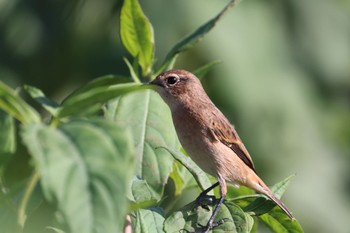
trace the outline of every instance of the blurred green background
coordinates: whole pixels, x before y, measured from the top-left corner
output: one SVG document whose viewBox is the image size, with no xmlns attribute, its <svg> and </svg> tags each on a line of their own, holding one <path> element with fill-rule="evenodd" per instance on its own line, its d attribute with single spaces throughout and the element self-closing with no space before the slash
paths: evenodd
<svg viewBox="0 0 350 233">
<path fill-rule="evenodd" d="M 180 56 L 175 67 L 193 70 L 213 60 L 222 61 L 204 80 L 204 86 L 213 100 L 235 126 L 253 157 L 259 174 L 269 184 L 273 184 L 296 172 L 296 176 L 283 199 L 299 220 L 306 232 L 326 233 L 330 232 L 349 233 L 350 204 L 350 0 L 245 0 L 235 7 L 199 45 Z M 119 22 L 119 11 L 123 1 L 107 0 L 2 0 L 0 4 L 0 79 L 13 87 L 29 84 L 40 88 L 50 97 L 58 101 L 79 86 L 96 77 L 107 74 L 129 74 L 122 58 L 128 54 L 122 47 L 118 36 Z M 227 2 L 208 0 L 144 0 L 140 3 L 153 25 L 156 44 L 156 56 L 159 61 L 163 59 L 167 51 L 179 40 L 218 13 Z"/>
</svg>

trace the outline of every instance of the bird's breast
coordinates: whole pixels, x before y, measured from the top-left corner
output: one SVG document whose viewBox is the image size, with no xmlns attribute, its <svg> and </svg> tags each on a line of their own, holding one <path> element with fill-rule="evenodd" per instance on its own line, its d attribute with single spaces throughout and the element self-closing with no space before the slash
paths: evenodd
<svg viewBox="0 0 350 233">
<path fill-rule="evenodd" d="M 176 131 L 180 142 L 183 147 L 195 163 L 200 166 L 202 170 L 214 176 L 217 176 L 217 169 L 212 142 L 208 134 L 205 124 L 198 115 L 192 114 L 187 111 L 178 110 L 178 111 L 172 113 L 173 120 Z"/>
</svg>

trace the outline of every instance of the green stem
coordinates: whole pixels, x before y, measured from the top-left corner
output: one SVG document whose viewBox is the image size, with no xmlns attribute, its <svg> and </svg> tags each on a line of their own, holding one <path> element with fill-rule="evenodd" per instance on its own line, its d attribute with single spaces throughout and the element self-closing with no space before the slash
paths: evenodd
<svg viewBox="0 0 350 233">
<path fill-rule="evenodd" d="M 53 117 L 50 123 L 50 126 L 54 128 L 57 128 L 58 124 L 59 126 L 60 120 L 61 119 L 54 117 Z"/>
<path fill-rule="evenodd" d="M 130 72 L 131 77 L 135 83 L 141 83 L 141 82 L 136 73 L 133 67 L 130 62 L 129 62 L 127 58 L 124 58 L 124 61 L 128 67 Z"/>
<path fill-rule="evenodd" d="M 28 183 L 23 196 L 20 203 L 18 213 L 18 222 L 23 228 L 26 218 L 26 208 L 29 201 L 31 195 L 40 177 L 39 173 L 36 171 L 34 171 Z"/>
</svg>

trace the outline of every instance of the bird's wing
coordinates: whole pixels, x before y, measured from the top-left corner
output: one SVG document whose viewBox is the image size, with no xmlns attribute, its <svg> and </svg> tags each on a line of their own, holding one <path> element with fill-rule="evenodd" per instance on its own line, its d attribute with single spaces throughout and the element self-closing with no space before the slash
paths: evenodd
<svg viewBox="0 0 350 233">
<path fill-rule="evenodd" d="M 249 153 L 235 130 L 231 124 L 227 121 L 215 121 L 217 122 L 212 122 L 210 129 L 211 133 L 214 137 L 214 138 L 222 143 L 227 146 L 234 151 L 237 156 L 249 167 L 255 172 L 255 168 L 253 162 Z"/>
</svg>

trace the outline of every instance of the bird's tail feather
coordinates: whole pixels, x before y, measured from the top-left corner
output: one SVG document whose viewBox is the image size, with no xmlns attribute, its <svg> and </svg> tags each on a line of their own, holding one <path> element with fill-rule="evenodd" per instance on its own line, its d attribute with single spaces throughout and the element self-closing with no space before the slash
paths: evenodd
<svg viewBox="0 0 350 233">
<path fill-rule="evenodd" d="M 276 197 L 269 189 L 265 194 L 274 202 L 286 213 L 291 220 L 294 220 L 295 219 L 291 212 L 288 209 L 283 202 Z"/>
<path fill-rule="evenodd" d="M 291 220 L 294 220 L 295 218 L 282 201 L 278 199 L 268 187 L 261 179 L 261 178 L 256 175 L 255 177 L 256 182 L 252 183 L 251 182 L 251 187 L 254 187 L 256 191 L 260 192 L 264 194 L 268 197 L 280 207 L 288 216 Z M 253 178 L 252 180 L 254 180 Z"/>
</svg>

